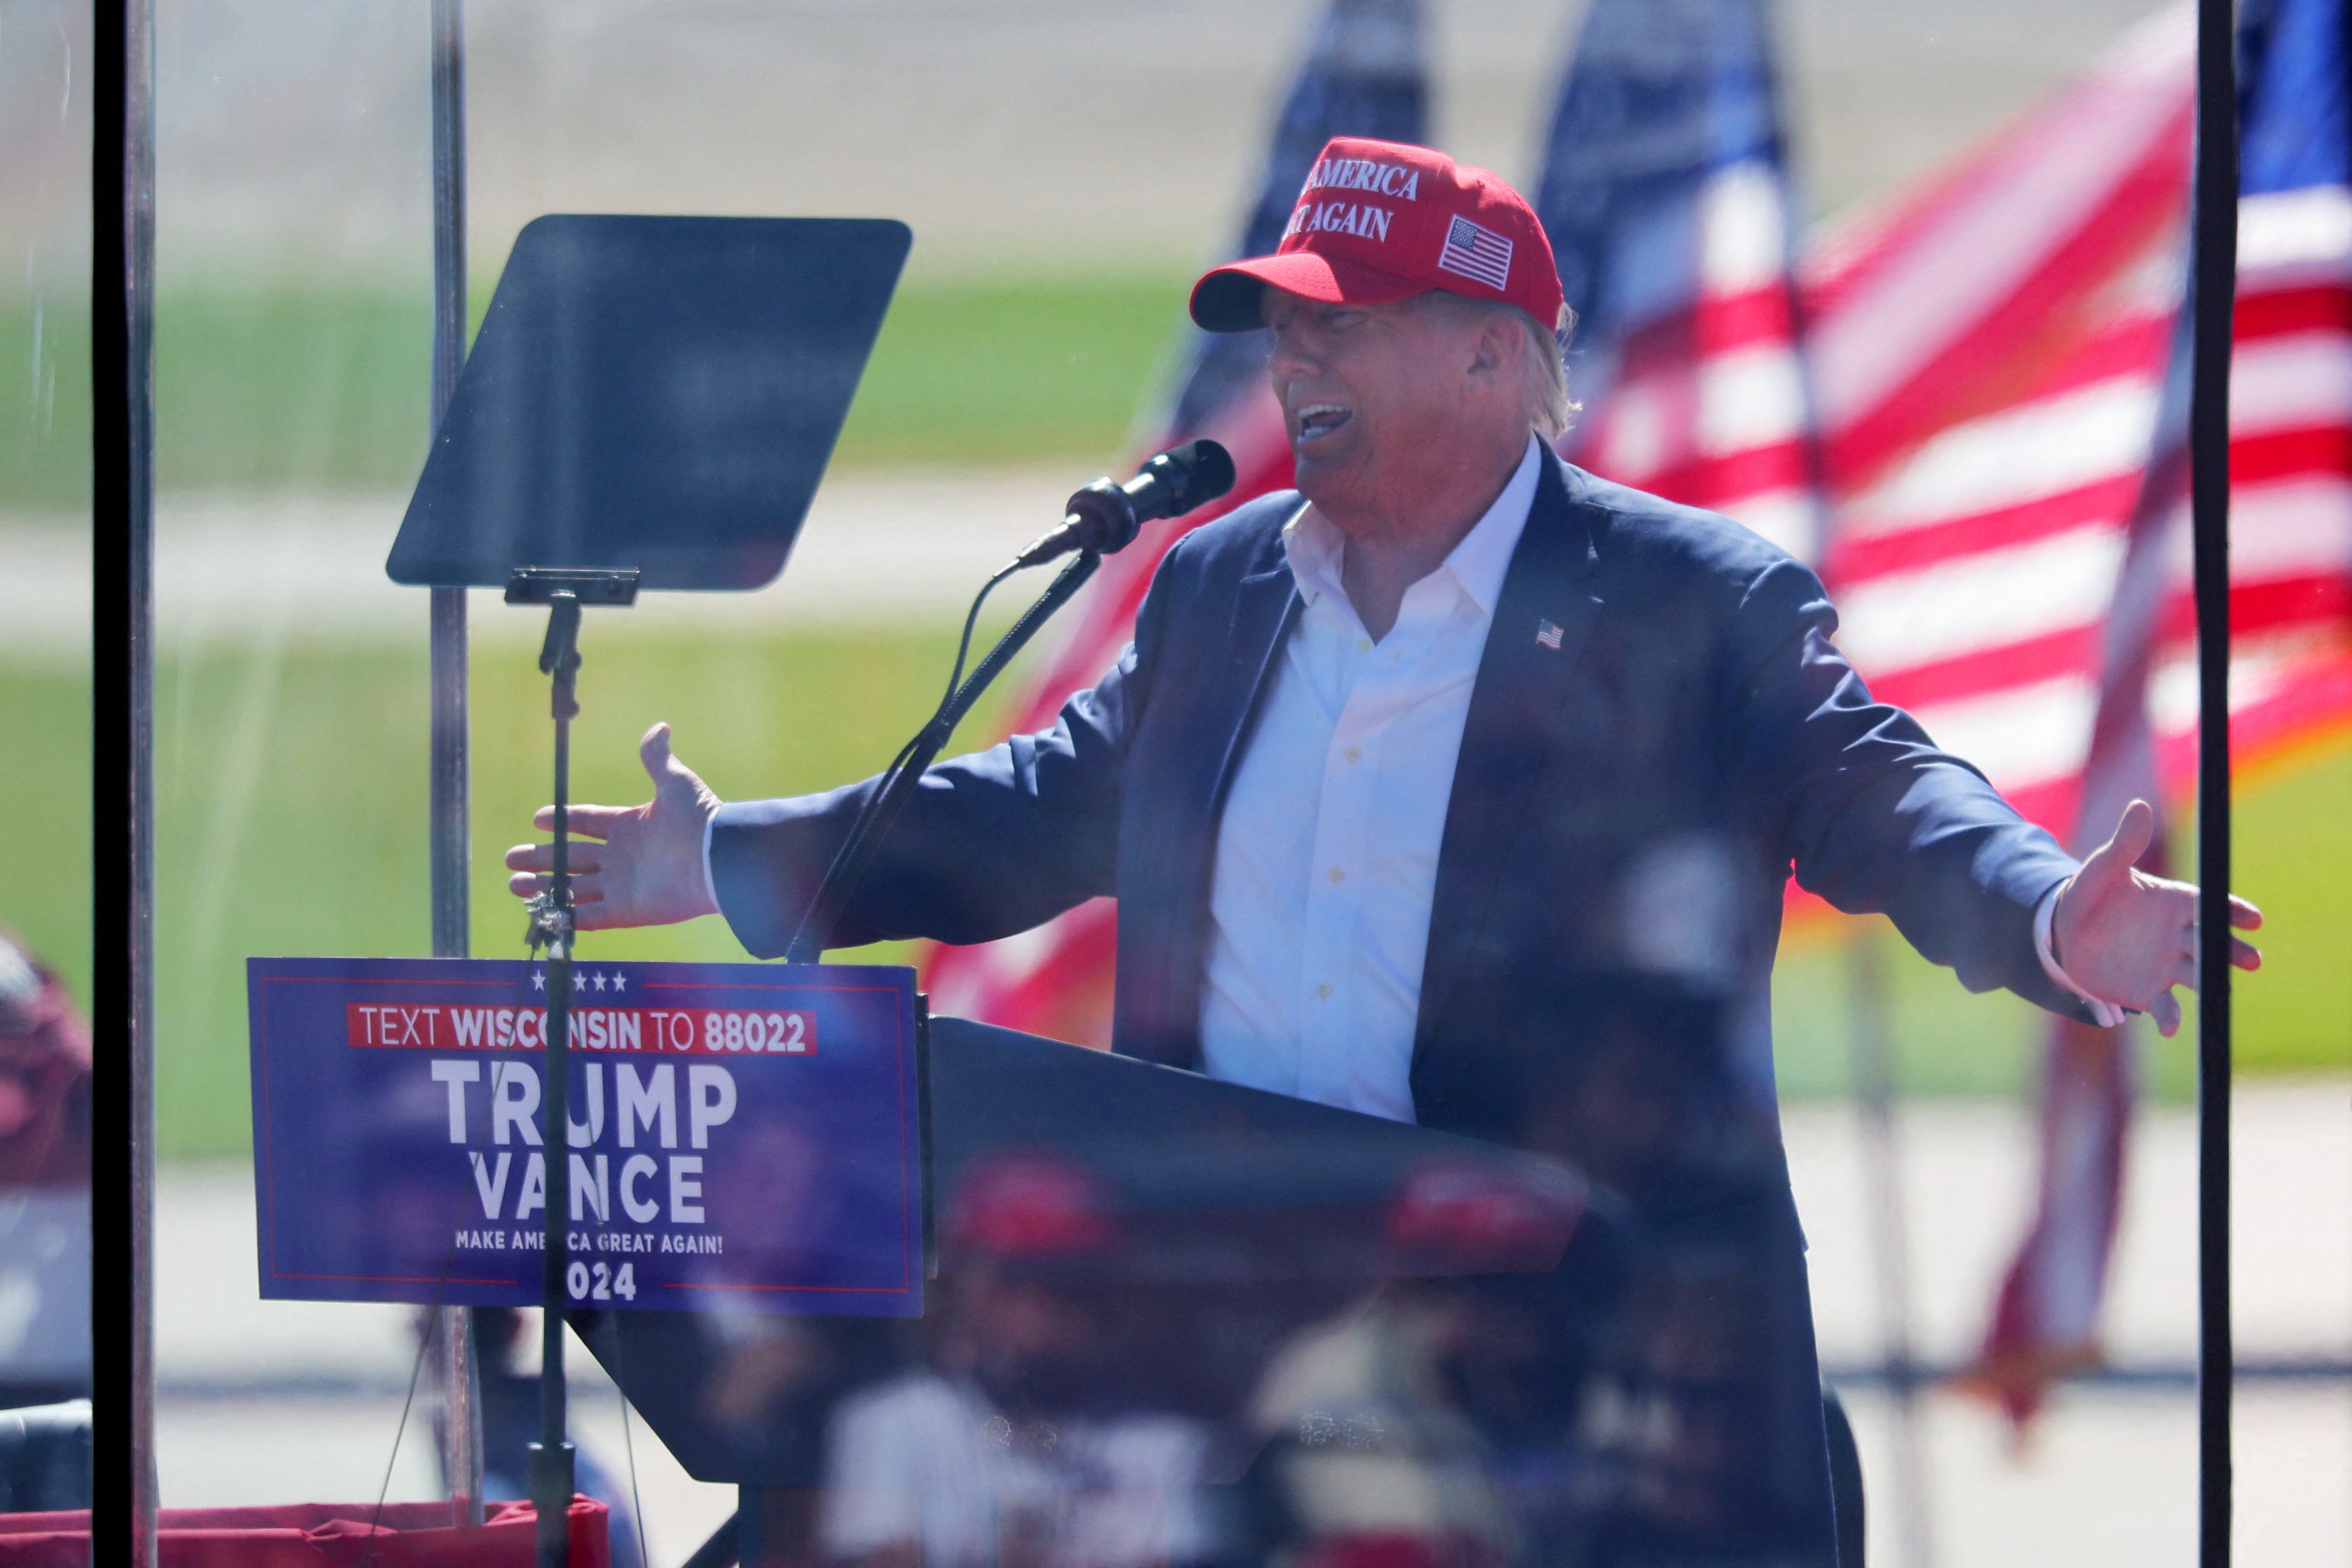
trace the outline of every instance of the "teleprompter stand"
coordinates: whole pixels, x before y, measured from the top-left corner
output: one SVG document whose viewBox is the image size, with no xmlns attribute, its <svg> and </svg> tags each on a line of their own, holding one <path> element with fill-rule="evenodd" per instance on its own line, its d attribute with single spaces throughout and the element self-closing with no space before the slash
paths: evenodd
<svg viewBox="0 0 2352 1568">
<path fill-rule="evenodd" d="M 574 1492 L 574 1451 L 567 1437 L 564 1304 L 571 1298 L 569 1238 L 571 1195 L 568 1097 L 571 1002 L 573 989 L 573 912 L 569 874 L 568 822 L 570 723 L 577 715 L 578 635 L 584 605 L 627 606 L 636 600 L 637 571 L 526 568 L 511 573 L 504 595 L 508 604 L 549 606 L 550 617 L 538 669 L 550 677 L 553 743 L 551 876 L 549 890 L 530 900 L 527 939 L 532 951 L 545 949 L 547 1009 L 541 1134 L 546 1173 L 543 1220 L 541 1438 L 530 1446 L 530 1490 L 535 1513 L 538 1568 L 561 1568 L 567 1559 L 569 1507 Z"/>
<path fill-rule="evenodd" d="M 568 1054 L 574 935 L 568 850 L 569 723 L 575 715 L 582 608 L 632 603 L 640 590 L 752 591 L 782 571 L 838 436 L 912 240 L 906 225 L 887 220 L 548 215 L 519 235 L 433 444 L 385 570 L 395 582 L 439 588 L 504 589 L 508 603 L 547 606 L 550 619 L 539 668 L 550 677 L 555 732 L 552 879 L 531 910 L 530 944 L 547 952 L 548 1009 L 542 1144 L 546 1177 L 541 1440 L 534 1448 L 530 1486 L 538 1511 L 538 1568 L 563 1568 L 574 1468 L 566 1436 L 562 1339 L 569 1290 Z"/>
</svg>

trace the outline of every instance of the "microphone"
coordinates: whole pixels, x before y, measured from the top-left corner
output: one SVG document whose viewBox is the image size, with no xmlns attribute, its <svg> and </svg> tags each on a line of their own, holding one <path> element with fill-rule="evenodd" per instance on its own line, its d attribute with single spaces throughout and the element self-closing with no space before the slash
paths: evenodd
<svg viewBox="0 0 2352 1568">
<path fill-rule="evenodd" d="M 1228 452 L 1214 440 L 1201 439 L 1154 455 L 1123 486 L 1105 477 L 1091 483 L 1070 497 L 1064 521 L 1025 548 L 1013 561 L 1015 569 L 1035 565 L 1077 550 L 1113 554 L 1133 540 L 1144 521 L 1183 515 L 1226 494 L 1235 483 L 1235 469 Z"/>
</svg>

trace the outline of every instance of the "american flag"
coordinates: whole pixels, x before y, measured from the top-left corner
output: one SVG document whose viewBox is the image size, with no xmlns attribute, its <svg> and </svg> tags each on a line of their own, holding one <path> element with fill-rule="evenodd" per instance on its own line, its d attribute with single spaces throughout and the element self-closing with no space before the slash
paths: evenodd
<svg viewBox="0 0 2352 1568">
<path fill-rule="evenodd" d="M 2053 100 L 1944 170 L 1833 226 L 1789 282 L 1787 197 L 1760 0 L 1596 0 L 1564 92 L 1539 204 L 1583 324 L 1572 371 L 1588 413 L 1568 455 L 1612 478 L 1729 513 L 1821 567 L 1842 612 L 1840 642 L 1879 695 L 1910 708 L 1942 745 L 1977 764 L 2026 813 L 2086 851 L 2111 831 L 2125 800 L 2183 794 L 2193 774 L 2195 707 L 2184 467 L 2160 430 L 2168 352 L 2180 304 L 2193 86 L 2194 21 L 2185 10 L 2153 18 Z M 2279 0 L 2246 8 L 2249 107 L 2233 410 L 2233 733 L 2243 758 L 2352 716 L 2346 614 L 2352 604 L 2352 197 L 2347 197 L 2343 0 Z M 2128 1045 L 2107 1031 L 2058 1025 L 2044 1061 L 2039 1210 L 2000 1292 L 1978 1375 L 2021 1419 L 2052 1374 L 2095 1355 L 2097 1318 L 2116 1219 L 2133 1089 Z M 1827 912 L 1790 884 L 1790 915 L 1801 925 Z"/>
<path fill-rule="evenodd" d="M 1668 497 L 1724 511 L 1807 559 L 1818 549 L 1819 513 L 1790 252 L 1790 198 L 1764 0 L 1597 0 L 1584 24 L 1560 91 L 1535 204 L 1554 246 L 1567 298 L 1579 319 L 1570 380 L 1588 413 L 1562 443 L 1564 455 L 1607 476 Z"/>
<path fill-rule="evenodd" d="M 1159 560 L 1185 528 L 1199 526 L 1255 497 L 1291 484 L 1291 460 L 1281 413 L 1265 382 L 1264 334 L 1200 334 L 1187 324 L 1185 361 L 1155 449 L 1205 435 L 1224 444 L 1235 460 L 1237 483 L 1223 502 L 1173 524 L 1153 524 L 1127 549 L 1109 558 L 1006 713 L 1009 734 L 1049 726 L 1065 697 L 1098 679 L 1131 636 L 1134 618 Z M 1428 139 L 1427 43 L 1422 0 L 1332 0 L 1317 25 L 1303 67 L 1277 121 L 1264 175 L 1234 255 L 1245 256 L 1273 253 L 1317 154 L 1332 136 L 1353 135 L 1421 144 Z M 934 947 L 924 961 L 925 983 L 935 1009 L 1082 1044 L 1108 1046 L 1117 926 L 1114 903 L 1099 898 L 1018 937 L 971 947 Z"/>
<path fill-rule="evenodd" d="M 2181 290 L 2193 91 L 2193 20 L 2185 9 L 2154 17 L 2082 78 L 1942 176 L 1843 224 L 1814 250 L 1804 270 L 1809 358 L 1837 526 L 1822 566 L 1842 610 L 1841 643 L 1880 694 L 1915 711 L 1941 743 L 1977 763 L 2031 817 L 2073 837 L 2103 699 L 2119 729 L 2146 722 L 2148 783 L 2184 789 L 2192 773 L 2195 723 L 2185 489 L 2158 472 L 2168 457 L 2159 415 Z M 2352 600 L 2352 507 L 2347 494 L 2352 364 L 2346 351 L 2346 265 L 2352 253 L 2352 208 L 2343 183 L 2299 167 L 2268 177 L 2251 155 L 2241 217 L 2241 269 L 2233 393 L 2233 727 L 2252 747 L 2268 747 L 2340 711 L 2343 636 Z M 2311 128 L 2315 114 L 2340 115 L 2342 90 L 2302 49 L 2273 48 L 2270 62 L 2294 59 L 2305 90 L 2285 91 L 2275 68 L 2258 76 L 2246 122 L 2247 145 L 2344 146 Z M 2305 29 L 2316 48 L 2341 25 L 2341 0 L 2289 0 L 2247 7 L 2250 47 L 2307 10 L 2326 19 Z M 2098 839 L 2111 827 L 2118 800 L 2091 802 Z"/>
<path fill-rule="evenodd" d="M 2084 100 L 2128 79 L 2148 157 L 2127 160 L 2169 179 L 2119 183 L 2112 207 L 2162 216 L 2147 243 L 2070 307 L 2082 321 L 2038 385 L 1940 437 L 1949 454 L 1999 421 L 2032 434 L 2001 455 L 2032 463 L 2001 527 L 1948 505 L 1957 528 L 2002 535 L 1982 547 L 2032 606 L 2005 640 L 1947 662 L 2013 674 L 1953 685 L 1964 719 L 2011 737 L 1994 779 L 2082 852 L 2106 837 L 2127 799 L 2184 796 L 2194 775 L 2195 702 L 2186 507 L 2186 340 L 2179 317 L 2193 69 L 2189 16 L 2160 17 L 2050 110 L 2102 121 L 2119 106 Z M 2352 119 L 2347 117 L 2343 0 L 2282 0 L 2242 8 L 2241 50 L 2247 75 L 2232 397 L 2232 721 L 2240 765 L 2352 715 L 2347 610 L 2352 606 Z M 2130 1043 L 2116 1034 L 2063 1023 L 2053 1027 L 2044 1062 L 2036 1213 L 2000 1290 L 1974 1378 L 2021 1421 L 2038 1406 L 2051 1375 L 2097 1355 L 2099 1311 L 2119 1208 L 2133 1085 Z M 1990 445 L 1975 465 L 1949 459 L 1955 482 L 2000 460 Z"/>
<path fill-rule="evenodd" d="M 1514 244 L 1507 238 L 1457 214 L 1450 221 L 1437 263 L 1438 267 L 1499 290 L 1507 289 Z"/>
<path fill-rule="evenodd" d="M 1812 254 L 1805 273 L 1810 357 L 1837 526 L 1822 566 L 1841 610 L 1840 643 L 1881 696 L 1911 709 L 1942 745 L 1976 763 L 2032 818 L 2070 830 L 2098 690 L 2100 638 L 2124 554 L 2126 524 L 2150 455 L 2168 331 L 2179 303 L 2194 27 L 2170 13 L 2138 31 L 2076 85 L 1938 178 L 1843 225 Z"/>
</svg>

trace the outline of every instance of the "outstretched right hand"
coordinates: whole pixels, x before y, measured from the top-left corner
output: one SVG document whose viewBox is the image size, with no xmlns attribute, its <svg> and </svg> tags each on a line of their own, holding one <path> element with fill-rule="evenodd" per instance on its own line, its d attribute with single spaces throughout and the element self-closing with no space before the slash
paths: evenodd
<svg viewBox="0 0 2352 1568">
<path fill-rule="evenodd" d="M 718 912 L 704 876 L 703 844 L 707 822 L 722 802 L 698 777 L 671 754 L 668 725 L 657 722 L 642 738 L 639 757 L 655 787 L 653 800 L 636 807 L 575 805 L 568 808 L 568 866 L 577 928 L 586 930 L 671 924 Z M 510 893 L 524 900 L 548 890 L 552 881 L 552 845 L 544 842 L 517 845 L 507 852 Z M 535 814 L 535 827 L 551 831 L 554 808 L 545 806 Z"/>
</svg>

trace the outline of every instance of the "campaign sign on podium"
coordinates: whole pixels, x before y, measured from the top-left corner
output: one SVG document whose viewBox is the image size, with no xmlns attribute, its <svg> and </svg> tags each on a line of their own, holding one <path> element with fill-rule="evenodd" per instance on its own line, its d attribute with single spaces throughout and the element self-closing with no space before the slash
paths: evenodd
<svg viewBox="0 0 2352 1568">
<path fill-rule="evenodd" d="M 876 967 L 579 962 L 569 1031 L 570 1300 L 594 1308 L 916 1317 L 922 1312 L 922 1218 L 916 998 L 910 969 Z M 514 960 L 251 958 L 247 967 L 261 1296 L 266 1298 L 510 1306 L 540 1303 L 547 1172 L 540 1120 L 546 1002 L 544 965 Z"/>
</svg>

